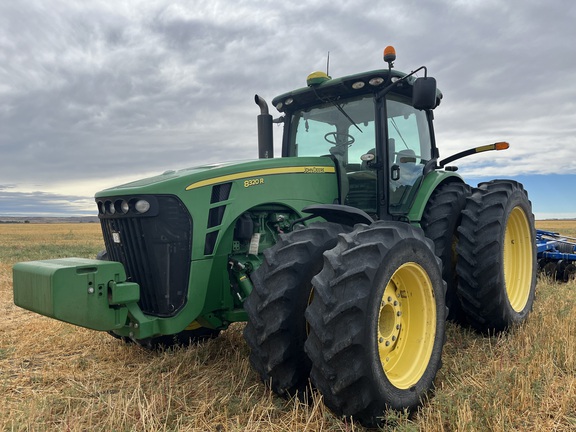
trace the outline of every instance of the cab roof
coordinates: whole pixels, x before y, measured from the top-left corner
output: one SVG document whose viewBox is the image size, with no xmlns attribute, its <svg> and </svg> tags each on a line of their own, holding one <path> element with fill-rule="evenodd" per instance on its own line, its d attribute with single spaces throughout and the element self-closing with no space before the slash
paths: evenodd
<svg viewBox="0 0 576 432">
<path fill-rule="evenodd" d="M 325 101 L 343 99 L 370 93 L 376 93 L 389 85 L 394 78 L 399 79 L 404 77 L 408 74 L 392 69 L 379 69 L 332 79 L 325 74 L 321 73 L 315 73 L 311 75 L 321 74 L 327 77 L 318 84 L 312 84 L 305 87 L 290 91 L 274 98 L 272 104 L 279 112 L 291 112 L 306 106 L 316 104 L 320 101 Z M 415 78 L 411 76 L 391 90 L 392 93 L 403 95 L 408 97 L 412 97 L 412 86 Z M 442 93 L 438 90 L 438 99 L 442 98 Z"/>
</svg>

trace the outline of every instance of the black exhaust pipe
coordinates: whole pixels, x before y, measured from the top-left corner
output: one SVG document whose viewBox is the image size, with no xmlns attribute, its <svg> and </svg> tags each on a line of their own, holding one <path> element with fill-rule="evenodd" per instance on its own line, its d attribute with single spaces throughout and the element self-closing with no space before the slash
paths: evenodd
<svg viewBox="0 0 576 432">
<path fill-rule="evenodd" d="M 255 103 L 261 108 L 261 114 L 257 116 L 258 138 L 258 146 L 259 158 L 273 158 L 273 137 L 272 128 L 273 120 L 272 115 L 269 114 L 268 106 L 265 100 L 259 96 L 255 94 Z"/>
</svg>

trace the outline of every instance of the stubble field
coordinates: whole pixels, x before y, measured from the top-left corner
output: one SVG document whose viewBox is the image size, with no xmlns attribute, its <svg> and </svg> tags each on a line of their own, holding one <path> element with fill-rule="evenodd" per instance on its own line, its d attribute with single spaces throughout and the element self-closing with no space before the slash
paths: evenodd
<svg viewBox="0 0 576 432">
<path fill-rule="evenodd" d="M 13 305 L 11 268 L 14 262 L 72 256 L 92 258 L 103 247 L 99 224 L 0 224 L 0 372 L 0 430 L 227 431 L 345 431 L 364 430 L 357 424 L 336 418 L 323 405 L 317 394 L 310 405 L 293 400 L 283 400 L 271 394 L 258 380 L 248 363 L 248 349 L 242 337 L 242 325 L 236 325 L 205 344 L 161 352 L 150 352 L 133 345 L 127 345 L 103 333 L 82 329 L 28 312 Z M 576 283 L 559 284 L 554 281 L 539 279 L 534 309 L 525 325 L 499 336 L 485 337 L 450 323 L 443 357 L 444 365 L 437 377 L 435 394 L 416 415 L 409 417 L 401 413 L 387 412 L 388 430 L 413 431 L 563 431 L 576 430 Z M 576 221 L 545 221 L 536 223 L 538 227 L 576 237 Z"/>
</svg>

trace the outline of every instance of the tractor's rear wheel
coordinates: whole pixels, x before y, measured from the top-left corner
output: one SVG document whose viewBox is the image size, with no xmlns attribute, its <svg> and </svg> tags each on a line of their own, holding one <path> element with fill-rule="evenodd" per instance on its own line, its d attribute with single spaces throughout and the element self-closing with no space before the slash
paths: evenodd
<svg viewBox="0 0 576 432">
<path fill-rule="evenodd" d="M 461 323 L 466 321 L 457 293 L 458 279 L 456 269 L 457 256 L 456 249 L 459 239 L 458 229 L 462 218 L 461 212 L 465 207 L 467 197 L 472 193 L 469 185 L 460 182 L 444 184 L 438 187 L 431 196 L 425 208 L 421 223 L 424 232 L 434 243 L 436 253 L 442 261 L 443 279 L 447 282 L 446 305 L 448 309 L 448 319 Z"/>
<path fill-rule="evenodd" d="M 304 346 L 312 362 L 311 381 L 321 391 L 326 405 L 336 414 L 351 417 L 370 427 L 381 424 L 385 409 L 411 410 L 419 406 L 433 385 L 433 381 L 441 365 L 441 355 L 445 337 L 445 284 L 442 279 L 441 260 L 435 255 L 433 242 L 426 238 L 422 230 L 404 223 L 381 221 L 368 226 L 358 226 L 351 234 L 341 234 L 337 247 L 325 253 L 323 270 L 313 279 L 314 297 L 305 313 L 311 332 Z"/>
<path fill-rule="evenodd" d="M 322 269 L 323 260 L 322 253 L 336 245 L 339 233 L 352 231 L 350 227 L 323 221 L 281 236 L 276 245 L 264 251 L 264 262 L 252 275 L 253 290 L 245 302 L 244 307 L 248 315 L 248 322 L 245 328 L 244 335 L 251 352 L 249 359 L 253 368 L 264 382 L 269 385 L 274 392 L 280 395 L 304 394 L 308 383 L 310 362 L 304 350 L 304 342 L 308 333 L 304 312 L 312 297 L 311 278 Z"/>
<path fill-rule="evenodd" d="M 534 219 L 528 195 L 520 183 L 507 180 L 495 180 L 490 182 L 480 184 L 468 199 L 459 230 L 460 238 L 457 249 L 458 255 L 457 271 L 459 278 L 458 290 L 464 310 L 471 325 L 481 332 L 501 331 L 512 325 L 521 323 L 532 309 L 535 293 L 537 264 Z"/>
</svg>

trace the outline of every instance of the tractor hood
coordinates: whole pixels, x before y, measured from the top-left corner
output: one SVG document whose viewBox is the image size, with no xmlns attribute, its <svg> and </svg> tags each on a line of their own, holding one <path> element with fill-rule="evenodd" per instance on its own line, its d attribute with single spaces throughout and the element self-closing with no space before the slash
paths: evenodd
<svg viewBox="0 0 576 432">
<path fill-rule="evenodd" d="M 254 162 L 254 160 L 250 160 L 246 161 L 234 161 L 204 165 L 177 170 L 168 170 L 158 175 L 138 180 L 106 189 L 103 192 L 107 193 L 111 191 L 145 187 L 147 186 L 174 180 L 178 178 L 189 178 L 199 174 L 204 177 L 201 173 L 205 174 L 223 167 L 234 166 L 241 166 L 247 163 Z"/>
<path fill-rule="evenodd" d="M 96 198 L 119 195 L 152 193 L 179 194 L 199 188 L 236 180 L 259 178 L 281 174 L 335 173 L 334 161 L 327 157 L 295 157 L 290 158 L 262 159 L 222 163 L 210 165 L 203 165 L 174 171 L 174 170 L 167 171 L 159 175 L 143 179 L 106 189 L 96 194 Z"/>
</svg>

